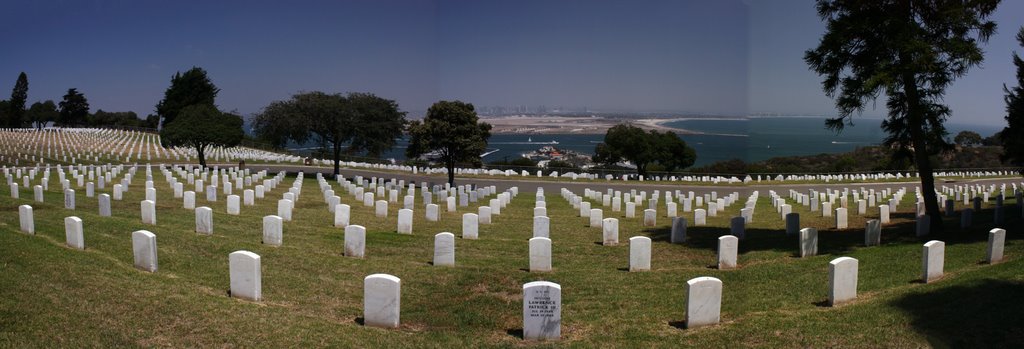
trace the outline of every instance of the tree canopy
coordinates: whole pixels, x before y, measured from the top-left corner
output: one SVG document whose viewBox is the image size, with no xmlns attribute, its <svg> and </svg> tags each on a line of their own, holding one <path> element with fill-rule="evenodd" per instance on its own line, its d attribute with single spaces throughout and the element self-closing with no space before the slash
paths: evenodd
<svg viewBox="0 0 1024 349">
<path fill-rule="evenodd" d="M 86 97 L 75 88 L 70 88 L 67 93 L 63 96 L 63 100 L 59 104 L 60 109 L 58 123 L 63 126 L 79 126 L 83 125 L 87 122 L 87 118 L 89 114 L 89 105 Z"/>
<path fill-rule="evenodd" d="M 35 128 L 41 129 L 49 122 L 56 122 L 60 116 L 57 106 L 51 99 L 44 102 L 36 102 L 30 107 L 26 113 L 27 118 Z"/>
<path fill-rule="evenodd" d="M 983 140 L 982 136 L 976 132 L 970 131 L 965 130 L 958 133 L 954 138 L 954 143 L 961 146 L 966 147 L 981 145 Z"/>
<path fill-rule="evenodd" d="M 331 94 L 316 91 L 296 94 L 289 100 L 272 102 L 253 118 L 253 130 L 260 139 L 277 147 L 282 147 L 289 142 L 304 143 L 311 139 L 323 147 L 329 147 L 333 158 L 335 176 L 340 172 L 340 160 L 343 153 L 351 155 L 363 154 L 376 157 L 394 146 L 396 138 L 401 137 L 405 124 L 405 112 L 400 111 L 396 102 L 367 93 Z"/>
<path fill-rule="evenodd" d="M 1004 151 L 1003 158 L 1006 161 L 1017 167 L 1019 173 L 1024 174 L 1024 129 L 1024 60 L 1014 52 L 1012 59 L 1013 63 L 1016 67 L 1016 74 L 1017 86 L 1011 89 L 1004 85 L 1006 109 L 1007 113 L 1005 117 L 1007 125 L 998 135 Z M 1017 33 L 1016 38 L 1020 45 L 1024 48 L 1024 26 Z"/>
<path fill-rule="evenodd" d="M 480 166 L 482 162 L 480 155 L 486 150 L 487 142 L 490 136 L 491 124 L 480 122 L 473 104 L 457 101 L 440 101 L 435 103 L 429 108 L 425 117 L 422 121 L 418 120 L 412 122 L 409 127 L 410 144 L 406 150 L 406 154 L 410 159 L 417 158 L 428 153 L 434 155 L 448 169 L 448 183 L 454 186 L 455 164 L 463 163 L 475 166 Z"/>
<path fill-rule="evenodd" d="M 21 72 L 18 77 L 12 92 L 11 98 L 8 105 L 9 111 L 7 114 L 7 127 L 16 128 L 24 127 L 29 122 L 25 117 L 28 87 L 27 75 L 23 72 Z"/>
<path fill-rule="evenodd" d="M 940 230 L 942 224 L 934 187 L 934 178 L 928 156 L 949 148 L 944 139 L 946 132 L 944 122 L 952 111 L 941 102 L 946 89 L 954 80 L 982 62 L 984 54 L 977 44 L 987 41 L 994 32 L 997 24 L 987 19 L 995 10 L 1000 0 L 950 1 L 910 0 L 847 1 L 843 0 L 817 0 L 817 13 L 827 24 L 827 30 L 817 47 L 806 52 L 804 59 L 813 71 L 824 77 L 822 85 L 826 95 L 834 99 L 839 115 L 826 121 L 826 126 L 838 132 L 852 122 L 853 115 L 884 93 L 887 99 L 888 116 L 882 127 L 888 134 L 884 144 L 898 148 L 897 156 L 906 157 L 913 156 L 920 176 L 926 211 L 931 218 L 933 229 Z"/>
<path fill-rule="evenodd" d="M 198 67 L 194 67 L 184 73 L 178 72 L 171 78 L 171 84 L 165 92 L 164 98 L 156 105 L 156 114 L 162 118 L 162 125 L 166 126 L 174 121 L 182 110 L 189 106 L 197 104 L 206 104 L 214 106 L 216 96 L 220 90 L 214 85 L 207 75 L 206 71 Z"/>
<path fill-rule="evenodd" d="M 642 129 L 630 124 L 618 124 L 607 131 L 603 142 L 595 147 L 594 161 L 609 166 L 613 165 L 624 160 L 631 162 L 635 165 L 639 175 L 646 175 L 650 165 L 657 164 L 667 171 L 672 171 L 692 166 L 696 159 L 696 152 L 674 133 L 670 132 L 660 132 L 653 130 L 646 132 Z"/>
<path fill-rule="evenodd" d="M 244 137 L 244 133 L 242 129 L 243 122 L 240 116 L 222 112 L 210 104 L 194 104 L 181 109 L 174 122 L 166 125 L 160 132 L 162 145 L 169 147 L 189 147 L 196 150 L 201 166 L 206 167 L 205 151 L 210 147 L 230 147 L 238 145 Z"/>
</svg>

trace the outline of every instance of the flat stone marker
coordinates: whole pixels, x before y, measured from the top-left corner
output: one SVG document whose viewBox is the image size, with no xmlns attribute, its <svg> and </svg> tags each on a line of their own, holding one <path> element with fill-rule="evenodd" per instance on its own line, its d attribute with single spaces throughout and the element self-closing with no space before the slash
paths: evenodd
<svg viewBox="0 0 1024 349">
<path fill-rule="evenodd" d="M 931 221 L 929 215 L 919 215 L 916 220 L 916 236 L 920 237 L 928 235 L 930 232 L 930 223 Z"/>
<path fill-rule="evenodd" d="M 816 228 L 810 227 L 801 229 L 799 233 L 800 241 L 800 247 L 799 252 L 801 258 L 817 255 L 818 239 L 818 232 Z"/>
<path fill-rule="evenodd" d="M 209 235 L 213 233 L 213 212 L 211 208 L 203 206 L 205 207 L 199 207 L 195 209 L 195 233 L 205 234 Z"/>
<path fill-rule="evenodd" d="M 110 195 L 104 193 L 98 196 L 98 205 L 99 215 L 102 217 L 111 217 L 111 199 Z"/>
<path fill-rule="evenodd" d="M 718 237 L 718 269 L 723 270 L 736 268 L 737 264 L 738 245 L 739 241 L 737 237 L 730 235 Z"/>
<path fill-rule="evenodd" d="M 835 223 L 837 229 L 848 229 L 848 213 L 846 208 L 835 208 Z"/>
<path fill-rule="evenodd" d="M 876 219 L 866 220 L 865 237 L 865 246 L 876 246 L 880 245 L 881 229 L 881 225 L 879 220 Z"/>
<path fill-rule="evenodd" d="M 944 266 L 944 257 L 945 243 L 937 240 L 932 240 L 923 245 L 922 259 L 923 267 L 922 281 L 928 283 L 937 280 L 943 276 Z"/>
<path fill-rule="evenodd" d="M 986 259 L 986 263 L 993 264 L 1000 262 L 1003 258 L 1004 244 L 1006 232 L 1005 229 L 996 228 L 989 231 Z"/>
<path fill-rule="evenodd" d="M 260 256 L 252 252 L 251 251 L 236 251 L 229 254 L 230 293 L 231 297 L 260 302 L 262 298 L 262 285 L 261 260 Z"/>
<path fill-rule="evenodd" d="M 550 238 L 549 234 L 550 220 L 547 216 L 535 216 L 533 219 L 533 237 L 541 237 Z"/>
<path fill-rule="evenodd" d="M 81 250 L 85 249 L 82 221 L 79 217 L 71 216 L 65 218 L 66 243 L 69 247 Z"/>
<path fill-rule="evenodd" d="M 651 269 L 651 248 L 652 244 L 650 238 L 642 236 L 634 236 L 629 239 L 630 249 L 629 269 L 631 272 L 648 271 Z"/>
<path fill-rule="evenodd" d="M 350 223 L 350 219 L 351 207 L 346 204 L 341 204 L 339 203 L 334 205 L 330 211 L 334 213 L 334 223 L 333 221 L 335 227 L 347 227 Z M 332 197 L 332 202 L 334 201 Z"/>
<path fill-rule="evenodd" d="M 857 295 L 858 267 L 858 260 L 850 257 L 840 257 L 833 260 L 829 263 L 829 280 L 830 288 L 828 302 L 830 306 L 835 306 L 855 299 Z"/>
<path fill-rule="evenodd" d="M 74 210 L 75 208 L 75 191 L 72 189 L 66 189 L 64 192 L 64 208 Z"/>
<path fill-rule="evenodd" d="M 533 272 L 546 272 L 551 271 L 551 239 L 544 237 L 534 237 L 529 240 L 529 249 L 530 271 Z"/>
<path fill-rule="evenodd" d="M 155 202 L 147 200 L 145 200 L 140 203 L 142 223 L 145 224 L 156 225 L 156 217 Z"/>
<path fill-rule="evenodd" d="M 972 226 L 973 216 L 973 209 L 969 208 L 964 208 L 961 212 L 961 228 L 965 229 Z"/>
<path fill-rule="evenodd" d="M 703 209 L 695 209 L 694 212 L 694 225 L 697 226 L 702 226 L 706 225 L 706 211 Z"/>
<path fill-rule="evenodd" d="M 603 235 L 603 246 L 616 246 L 619 242 L 619 237 L 618 220 L 614 218 L 606 218 L 603 223 Z"/>
<path fill-rule="evenodd" d="M 414 212 L 410 209 L 402 209 L 398 211 L 397 233 L 402 234 L 413 234 L 413 218 Z"/>
<path fill-rule="evenodd" d="M 158 268 L 157 257 L 157 250 L 156 237 L 153 233 L 143 230 L 132 232 L 132 242 L 134 257 L 134 266 L 139 269 L 150 272 L 156 272 Z"/>
<path fill-rule="evenodd" d="M 230 215 L 240 215 L 240 197 L 237 195 L 227 195 L 227 213 Z"/>
<path fill-rule="evenodd" d="M 591 209 L 589 215 L 588 214 L 589 220 L 589 226 L 593 228 L 601 228 L 603 223 L 603 211 L 600 209 Z"/>
<path fill-rule="evenodd" d="M 388 328 L 398 328 L 400 321 L 400 311 L 401 283 L 400 279 L 394 276 L 386 274 L 373 274 L 364 278 L 364 315 L 363 320 L 365 326 Z"/>
<path fill-rule="evenodd" d="M 435 235 L 434 244 L 433 266 L 455 266 L 455 238 L 453 234 L 447 232 L 443 232 Z"/>
<path fill-rule="evenodd" d="M 186 191 L 183 195 L 183 208 L 186 209 L 190 209 L 190 210 L 195 208 L 195 192 L 193 191 Z"/>
<path fill-rule="evenodd" d="M 685 217 L 674 217 L 672 221 L 672 225 L 670 237 L 670 243 L 677 244 L 684 243 L 686 239 L 687 221 Z"/>
<path fill-rule="evenodd" d="M 19 215 L 20 231 L 29 234 L 35 234 L 34 225 L 33 208 L 28 205 L 19 205 Z"/>
<path fill-rule="evenodd" d="M 262 243 L 271 246 L 281 246 L 283 242 L 283 220 L 281 217 L 274 215 L 269 215 L 263 217 L 263 236 Z"/>
<path fill-rule="evenodd" d="M 388 202 L 384 200 L 377 200 L 375 203 L 375 218 L 386 218 L 388 214 Z"/>
<path fill-rule="evenodd" d="M 489 202 L 490 206 L 491 214 L 496 215 L 500 215 L 501 213 L 501 206 L 502 208 L 501 201 L 498 199 L 491 199 Z"/>
<path fill-rule="evenodd" d="M 487 206 L 482 206 L 478 208 L 479 223 L 482 224 L 491 224 L 491 207 Z"/>
<path fill-rule="evenodd" d="M 655 209 L 644 209 L 644 216 L 643 225 L 646 227 L 652 227 L 656 226 L 657 219 L 657 215 Z"/>
<path fill-rule="evenodd" d="M 561 288 L 559 284 L 546 281 L 534 281 L 523 285 L 523 339 L 528 340 L 559 340 L 561 333 Z"/>
<path fill-rule="evenodd" d="M 439 221 L 440 216 L 439 215 L 439 206 L 435 204 L 429 204 L 427 205 L 426 206 L 426 217 L 427 221 L 432 221 L 434 222 Z"/>
<path fill-rule="evenodd" d="M 745 239 L 745 226 L 746 220 L 742 217 L 733 217 L 730 221 L 730 234 L 740 239 Z"/>
<path fill-rule="evenodd" d="M 282 200 L 278 200 L 278 204 L 277 215 L 281 217 L 286 221 L 292 221 L 292 210 L 294 203 L 292 200 L 284 199 L 280 199 Z"/>
<path fill-rule="evenodd" d="M 349 257 L 360 258 L 365 258 L 365 242 L 366 228 L 360 225 L 349 225 L 345 227 L 344 234 L 344 255 Z"/>
<path fill-rule="evenodd" d="M 686 326 L 689 329 L 718 324 L 720 321 L 720 317 L 722 294 L 722 281 L 713 277 L 697 277 L 687 281 Z"/>
<path fill-rule="evenodd" d="M 478 239 L 478 215 L 473 213 L 465 213 L 462 217 L 462 239 Z"/>
<path fill-rule="evenodd" d="M 798 235 L 800 228 L 800 218 L 799 213 L 790 213 L 785 215 L 786 229 L 786 235 Z"/>
</svg>

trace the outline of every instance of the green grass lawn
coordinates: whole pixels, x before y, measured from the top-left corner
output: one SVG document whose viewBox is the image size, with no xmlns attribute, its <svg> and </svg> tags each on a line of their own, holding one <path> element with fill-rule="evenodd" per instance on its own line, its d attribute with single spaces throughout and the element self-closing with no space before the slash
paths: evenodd
<svg viewBox="0 0 1024 349">
<path fill-rule="evenodd" d="M 762 190 L 754 220 L 741 244 L 738 270 L 716 271 L 716 238 L 728 233 L 728 219 L 738 214 L 745 197 L 703 227 L 691 227 L 687 244 L 668 244 L 669 222 L 662 203 L 656 228 L 642 228 L 642 209 L 634 219 L 606 208 L 604 216 L 620 218 L 620 246 L 601 246 L 601 229 L 591 228 L 553 188 L 546 192 L 553 244 L 553 273 L 527 272 L 534 192 L 521 192 L 491 225 L 480 225 L 480 240 L 461 240 L 461 214 L 476 211 L 477 204 L 443 216 L 440 222 L 426 222 L 418 191 L 413 236 L 395 234 L 398 203 L 391 203 L 388 218 L 380 219 L 335 183 L 333 188 L 352 209 L 352 223 L 367 226 L 366 259 L 343 257 L 343 229 L 335 227 L 313 177 L 306 177 L 292 222 L 285 222 L 283 247 L 262 246 L 262 216 L 276 213 L 276 202 L 295 179 L 290 177 L 253 207 L 243 206 L 241 216 L 226 215 L 226 199 L 207 204 L 204 194 L 197 194 L 197 205 L 214 209 L 214 235 L 195 234 L 193 211 L 183 209 L 155 167 L 154 178 L 158 191 L 156 227 L 140 224 L 139 203 L 144 197 L 144 171 L 140 171 L 123 201 L 113 201 L 114 217 L 99 217 L 96 198 L 86 198 L 84 188 L 78 191 L 76 211 L 64 210 L 54 172 L 44 203 L 33 203 L 31 190 L 22 190 L 20 199 L 11 199 L 4 188 L 0 200 L 0 347 L 162 346 L 185 347 L 514 347 L 525 346 L 626 347 L 1012 347 L 1024 342 L 1024 304 L 1024 271 L 1020 211 L 1013 199 L 1007 200 L 1006 261 L 996 265 L 982 264 L 993 213 L 988 210 L 975 214 L 975 228 L 961 232 L 958 217 L 947 218 L 945 234 L 924 238 L 913 237 L 912 192 L 907 194 L 892 224 L 883 227 L 882 247 L 862 248 L 864 220 L 878 215 L 871 207 L 867 217 L 858 216 L 851 204 L 850 229 L 836 232 L 831 221 L 790 202 L 802 216 L 802 225 L 820 228 L 819 256 L 796 259 L 797 237 L 785 236 L 784 225 Z M 563 286 L 562 341 L 551 343 L 523 343 L 521 284 L 547 279 Z M 363 277 L 384 272 L 402 278 L 401 329 L 364 328 L 357 320 L 362 317 Z M 693 330 L 679 328 L 685 317 L 685 281 L 703 275 L 723 280 L 722 324 Z M 262 256 L 263 302 L 256 303 L 229 298 L 228 254 L 238 250 L 250 250 Z M 827 262 L 843 255 L 860 260 L 858 300 L 836 308 L 827 307 Z M 158 235 L 159 272 L 148 273 L 133 269 L 130 233 L 143 228 Z M 922 244 L 931 238 L 946 241 L 945 278 L 932 284 L 920 284 Z M 652 272 L 628 273 L 629 236 L 652 237 Z M 456 267 L 431 267 L 434 234 L 447 231 L 456 234 Z M 66 248 L 63 218 L 72 214 L 84 220 L 86 251 Z M 30 203 L 35 209 L 36 236 L 18 232 L 17 206 Z"/>
</svg>

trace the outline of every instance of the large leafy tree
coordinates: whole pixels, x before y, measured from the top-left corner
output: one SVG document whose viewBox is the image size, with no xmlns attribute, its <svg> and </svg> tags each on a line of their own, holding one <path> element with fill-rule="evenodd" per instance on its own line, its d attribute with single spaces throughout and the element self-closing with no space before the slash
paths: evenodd
<svg viewBox="0 0 1024 349">
<path fill-rule="evenodd" d="M 1013 62 L 1016 67 L 1016 72 L 1017 86 L 1011 89 L 1004 85 L 1006 109 L 1007 113 L 1005 117 L 1007 125 L 1002 131 L 997 134 L 1004 151 L 1003 158 L 1018 168 L 1019 173 L 1024 174 L 1024 129 L 1024 60 L 1014 52 L 1013 57 Z M 1024 26 L 1017 33 L 1016 38 L 1022 47 L 1024 47 Z"/>
<path fill-rule="evenodd" d="M 290 100 L 273 102 L 256 115 L 253 121 L 253 128 L 259 138 L 277 147 L 282 147 L 288 142 L 305 143 L 311 139 L 322 146 L 329 148 L 333 157 L 335 175 L 340 173 L 341 154 L 364 154 L 375 157 L 394 146 L 396 138 L 401 136 L 405 125 L 405 113 L 400 111 L 396 102 L 367 93 L 329 94 L 322 92 L 307 92 L 296 94 Z"/>
<path fill-rule="evenodd" d="M 57 121 L 60 115 L 59 111 L 57 110 L 57 106 L 51 99 L 44 102 L 36 102 L 27 110 L 26 114 L 27 118 L 32 125 L 38 129 L 41 129 L 49 122 Z"/>
<path fill-rule="evenodd" d="M 653 130 L 646 132 L 642 129 L 630 124 L 620 124 L 610 128 L 606 133 L 604 140 L 595 147 L 594 162 L 611 166 L 621 161 L 626 160 L 636 165 L 638 175 L 647 175 L 649 166 L 654 164 L 658 164 L 668 171 L 690 167 L 696 160 L 696 152 L 673 132 L 660 132 Z"/>
<path fill-rule="evenodd" d="M 208 104 L 194 104 L 181 109 L 174 122 L 166 125 L 160 132 L 162 145 L 169 147 L 187 147 L 195 149 L 201 166 L 206 167 L 206 160 L 205 155 L 208 148 L 215 147 L 230 147 L 238 145 L 244 137 L 244 133 L 242 129 L 243 122 L 241 116 L 222 112 L 212 105 Z"/>
<path fill-rule="evenodd" d="M 980 145 L 983 139 L 980 134 L 970 131 L 965 130 L 958 133 L 954 138 L 954 143 L 964 147 Z"/>
<path fill-rule="evenodd" d="M 427 114 L 422 121 L 418 120 L 412 122 L 409 127 L 410 143 L 405 154 L 410 158 L 415 158 L 428 153 L 436 154 L 437 158 L 443 163 L 448 171 L 448 183 L 454 186 L 455 166 L 459 163 L 467 163 L 474 166 L 478 166 L 482 163 L 480 155 L 485 151 L 490 134 L 491 125 L 480 121 L 472 104 L 459 101 L 440 101 L 435 103 L 428 109 Z"/>
<path fill-rule="evenodd" d="M 207 75 L 206 71 L 198 67 L 194 67 L 183 73 L 177 71 L 171 79 L 171 85 L 165 92 L 164 98 L 156 105 L 156 112 L 158 116 L 162 118 L 162 125 L 166 126 L 174 121 L 182 110 L 189 106 L 197 104 L 205 104 L 213 106 L 216 96 L 220 90 L 214 85 Z"/>
<path fill-rule="evenodd" d="M 9 101 L 9 110 L 7 120 L 7 127 L 16 128 L 24 127 L 28 122 L 25 117 L 28 87 L 27 75 L 23 72 L 21 72 L 18 77 L 15 85 L 12 91 L 11 99 Z"/>
<path fill-rule="evenodd" d="M 811 69 L 824 77 L 822 85 L 826 94 L 835 100 L 839 116 L 826 121 L 826 126 L 838 132 L 851 123 L 854 116 L 883 93 L 887 99 L 888 116 L 882 127 L 888 134 L 885 143 L 898 149 L 897 156 L 913 158 L 919 173 L 927 214 L 931 217 L 933 229 L 941 229 L 941 218 L 936 197 L 930 156 L 950 147 L 945 141 L 946 129 L 943 125 L 951 110 L 941 102 L 946 88 L 957 78 L 982 62 L 983 54 L 978 42 L 986 42 L 995 30 L 996 24 L 986 19 L 996 10 L 999 0 L 944 1 L 928 0 L 817 0 L 818 15 L 827 23 L 827 30 L 817 47 L 806 52 L 804 59 Z"/>
<path fill-rule="evenodd" d="M 63 126 L 80 126 L 85 124 L 89 113 L 89 105 L 86 97 L 75 88 L 70 88 L 67 93 L 63 96 L 63 100 L 59 104 L 60 109 L 58 121 Z"/>
</svg>

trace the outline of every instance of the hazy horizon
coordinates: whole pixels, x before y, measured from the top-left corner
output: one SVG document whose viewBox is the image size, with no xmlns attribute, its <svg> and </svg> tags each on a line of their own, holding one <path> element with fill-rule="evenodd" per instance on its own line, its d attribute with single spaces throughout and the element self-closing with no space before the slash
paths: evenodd
<svg viewBox="0 0 1024 349">
<path fill-rule="evenodd" d="M 8 4 L 0 17 L 5 53 L 0 59 L 0 91 L 4 96 L 22 70 L 29 75 L 29 103 L 50 99 L 58 102 L 68 88 L 78 88 L 89 100 L 92 111 L 134 111 L 141 117 L 153 112 L 173 74 L 199 65 L 221 90 L 217 106 L 247 115 L 299 91 L 370 92 L 395 101 L 414 118 L 439 99 L 459 99 L 483 107 L 501 106 L 566 107 L 634 113 L 667 113 L 747 116 L 763 114 L 835 116 L 834 103 L 821 92 L 820 80 L 802 61 L 803 52 L 815 46 L 824 29 L 811 1 L 581 1 L 550 1 L 388 0 L 384 1 L 220 2 L 84 2 L 38 1 Z M 1003 84 L 1014 85 L 1011 52 L 1023 52 L 1012 37 L 1024 21 L 1024 2 L 1004 2 L 992 18 L 1000 27 L 985 48 L 985 62 L 951 85 L 945 100 L 954 111 L 950 123 L 1004 125 Z M 864 112 L 864 119 L 884 117 L 884 100 Z"/>
</svg>

